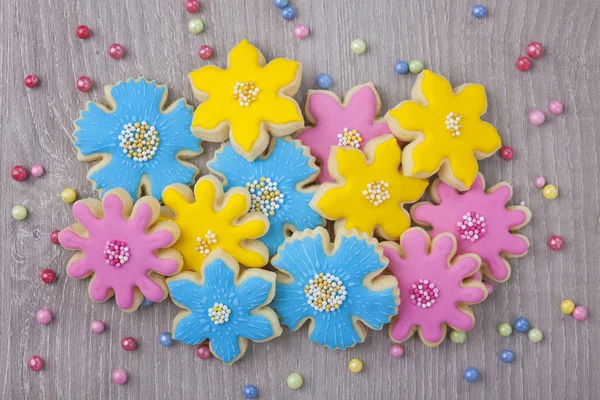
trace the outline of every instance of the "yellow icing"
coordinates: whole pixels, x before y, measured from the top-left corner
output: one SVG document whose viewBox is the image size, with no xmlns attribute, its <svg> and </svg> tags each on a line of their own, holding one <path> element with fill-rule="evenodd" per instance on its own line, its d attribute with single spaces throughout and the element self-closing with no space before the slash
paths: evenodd
<svg viewBox="0 0 600 400">
<path fill-rule="evenodd" d="M 209 230 L 216 236 L 217 243 L 209 243 L 207 248 L 211 251 L 217 248 L 221 248 L 240 263 L 248 267 L 261 267 L 267 264 L 268 258 L 267 247 L 262 243 L 252 239 L 256 239 L 264 235 L 268 230 L 269 225 L 268 220 L 262 213 L 258 212 L 247 213 L 250 205 L 250 195 L 241 188 L 233 188 L 224 195 L 222 185 L 215 177 L 207 176 L 200 179 L 195 186 L 193 194 L 189 188 L 183 185 L 169 185 L 163 193 L 163 200 L 166 206 L 176 214 L 173 220 L 179 227 L 181 231 L 181 235 L 173 247 L 182 253 L 184 261 L 184 269 L 199 272 L 207 256 L 196 250 L 198 246 L 197 237 L 204 239 Z M 206 242 L 202 243 L 206 248 Z"/>
<path fill-rule="evenodd" d="M 371 234 L 378 228 L 378 233 L 389 239 L 398 238 L 410 225 L 410 218 L 402 204 L 416 202 L 422 195 L 428 184 L 427 180 L 405 177 L 399 170 L 401 162 L 401 151 L 396 139 L 391 135 L 383 135 L 370 141 L 363 152 L 357 149 L 337 147 L 332 147 L 329 162 L 329 169 L 336 182 L 326 183 L 320 186 L 311 204 L 314 209 L 326 218 L 332 220 L 344 220 L 343 224 L 336 224 L 336 228 L 356 229 Z M 388 184 L 386 190 L 390 197 L 376 206 L 368 200 L 363 192 L 372 181 L 383 181 Z"/>
<path fill-rule="evenodd" d="M 276 135 L 281 136 L 290 134 L 303 126 L 303 119 L 297 103 L 291 98 L 297 91 L 301 75 L 301 64 L 296 61 L 281 58 L 275 59 L 266 65 L 264 57 L 257 48 L 244 39 L 229 52 L 227 70 L 212 66 L 206 66 L 190 73 L 190 80 L 201 100 L 207 100 L 196 109 L 192 124 L 192 131 L 208 132 L 220 129 L 224 123 L 229 125 L 229 135 L 234 143 L 246 153 L 251 153 L 263 132 L 262 123 L 267 123 L 270 130 L 277 130 Z M 252 82 L 260 90 L 255 100 L 245 107 L 241 106 L 232 93 L 237 82 L 242 83 Z M 226 140 L 228 136 L 216 135 L 205 135 L 203 139 L 217 142 Z M 268 145 L 268 140 L 260 152 Z"/>
<path fill-rule="evenodd" d="M 449 180 L 447 174 L 440 172 L 440 178 L 445 182 L 460 189 L 470 188 L 478 172 L 477 160 L 489 157 L 501 146 L 501 140 L 494 126 L 481 120 L 481 115 L 486 111 L 487 103 L 484 86 L 476 84 L 465 84 L 453 90 L 450 84 L 445 78 L 425 69 L 420 75 L 412 91 L 412 101 L 405 101 L 389 112 L 387 120 L 394 132 L 400 139 L 413 142 L 404 149 L 405 166 L 412 166 L 412 170 L 405 169 L 404 173 L 409 176 L 415 176 L 423 178 L 433 175 L 440 169 L 444 160 L 448 160 L 450 169 L 451 174 Z M 452 112 L 461 116 L 459 136 L 454 136 L 445 126 L 446 117 Z"/>
</svg>

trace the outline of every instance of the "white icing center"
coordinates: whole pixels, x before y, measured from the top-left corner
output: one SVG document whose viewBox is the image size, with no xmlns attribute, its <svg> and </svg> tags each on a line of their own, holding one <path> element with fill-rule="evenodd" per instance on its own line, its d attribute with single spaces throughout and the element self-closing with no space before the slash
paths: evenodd
<svg viewBox="0 0 600 400">
<path fill-rule="evenodd" d="M 337 277 L 329 273 L 325 274 L 321 273 L 315 275 L 313 279 L 310 279 L 304 290 L 309 305 L 313 308 L 318 311 L 332 312 L 340 308 L 346 298 L 347 293 L 346 288 L 341 280 Z"/>
<path fill-rule="evenodd" d="M 446 129 L 453 137 L 457 137 L 461 135 L 460 129 L 463 127 L 459 124 L 462 117 L 462 116 L 453 112 L 451 112 L 446 116 L 445 123 Z"/>
<path fill-rule="evenodd" d="M 250 192 L 251 198 L 251 211 L 259 211 L 268 216 L 274 216 L 276 209 L 277 211 L 284 202 L 284 195 L 278 188 L 278 183 L 269 178 L 261 177 L 260 180 L 255 180 L 246 184 L 246 189 Z"/>
<path fill-rule="evenodd" d="M 123 153 L 127 154 L 127 157 L 132 159 L 136 162 L 145 162 L 152 159 L 155 155 L 160 142 L 159 133 L 154 126 L 147 125 L 146 121 L 142 121 L 141 123 L 139 122 L 125 124 L 118 138 L 120 142 L 119 145 L 123 149 Z"/>
<path fill-rule="evenodd" d="M 367 184 L 367 189 L 362 191 L 362 193 L 369 202 L 370 203 L 377 207 L 390 197 L 389 190 L 388 192 L 389 185 L 386 181 L 382 180 L 377 181 L 375 180 Z"/>
<path fill-rule="evenodd" d="M 355 129 L 349 130 L 348 128 L 344 128 L 342 133 L 337 133 L 338 142 L 338 146 L 343 147 L 351 147 L 359 149 L 361 144 L 363 140 L 360 133 Z"/>
<path fill-rule="evenodd" d="M 196 239 L 197 245 L 195 249 L 197 251 L 206 257 L 211 251 L 210 246 L 218 243 L 216 236 L 211 230 L 208 230 L 204 237 L 197 237 Z"/>
<path fill-rule="evenodd" d="M 229 317 L 232 311 L 227 306 L 222 303 L 216 303 L 215 301 L 214 306 L 208 309 L 208 315 L 215 325 L 223 324 L 229 321 Z"/>
</svg>

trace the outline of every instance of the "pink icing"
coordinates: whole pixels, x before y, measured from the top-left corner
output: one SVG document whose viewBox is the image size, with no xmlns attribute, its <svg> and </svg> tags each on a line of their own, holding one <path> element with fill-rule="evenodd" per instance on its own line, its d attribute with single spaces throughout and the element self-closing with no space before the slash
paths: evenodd
<svg viewBox="0 0 600 400">
<path fill-rule="evenodd" d="M 112 295 L 111 290 L 114 291 L 117 305 L 122 309 L 129 309 L 134 306 L 134 288 L 138 287 L 144 296 L 154 303 L 164 299 L 165 294 L 161 286 L 147 276 L 152 271 L 161 275 L 171 275 L 179 271 L 178 261 L 171 259 L 160 259 L 155 255 L 155 251 L 169 245 L 174 237 L 167 231 L 146 232 L 152 217 L 152 210 L 148 204 L 140 204 L 133 218 L 129 220 L 123 216 L 123 203 L 117 195 L 109 194 L 102 199 L 105 216 L 101 219 L 96 218 L 85 203 L 77 202 L 73 208 L 73 215 L 88 230 L 89 238 L 80 237 L 70 230 L 65 230 L 60 233 L 60 242 L 65 248 L 81 250 L 84 254 L 82 258 L 68 265 L 67 274 L 73 278 L 79 279 L 93 274 L 89 290 L 90 297 L 96 301 L 104 301 Z M 106 263 L 105 248 L 107 244 L 115 241 L 125 242 L 130 251 L 128 260 L 118 268 Z"/>
<path fill-rule="evenodd" d="M 453 256 L 454 242 L 450 236 L 441 236 L 433 242 L 430 254 L 428 248 L 427 233 L 419 228 L 411 228 L 401 236 L 401 244 L 405 254 L 402 258 L 393 248 L 384 247 L 384 254 L 389 260 L 388 269 L 397 279 L 400 292 L 400 301 L 397 318 L 392 322 L 391 335 L 395 340 L 402 341 L 411 336 L 415 327 L 419 326 L 421 330 L 421 335 L 424 340 L 431 343 L 439 343 L 444 337 L 445 331 L 441 327 L 446 324 L 463 331 L 472 330 L 474 323 L 472 319 L 457 308 L 457 303 L 473 304 L 483 301 L 487 294 L 482 288 L 470 287 L 462 287 L 463 280 L 478 270 L 479 262 L 476 258 L 469 256 L 460 257 L 449 269 L 448 259 Z M 411 298 L 412 284 L 427 279 L 429 283 L 428 288 L 432 283 L 431 293 L 435 287 L 439 295 L 431 307 L 416 307 Z"/>
<path fill-rule="evenodd" d="M 315 126 L 302 131 L 298 137 L 303 144 L 311 148 L 311 153 L 321 164 L 321 172 L 318 178 L 319 183 L 334 181 L 328 171 L 327 161 L 330 153 L 331 146 L 338 146 L 338 134 L 343 132 L 344 127 L 350 130 L 356 129 L 363 139 L 360 149 L 364 149 L 367 142 L 371 139 L 391 132 L 384 120 L 376 121 L 378 109 L 377 108 L 378 98 L 374 89 L 368 85 L 364 85 L 354 92 L 350 97 L 346 96 L 343 106 L 333 93 L 317 92 L 310 93 L 307 100 L 308 110 L 315 120 Z"/>
<path fill-rule="evenodd" d="M 419 203 L 413 206 L 412 214 L 416 222 L 432 226 L 431 236 L 434 236 L 442 232 L 453 232 L 457 238 L 457 254 L 476 253 L 488 267 L 492 280 L 503 281 L 509 278 L 509 266 L 501 253 L 517 256 L 523 254 L 527 251 L 528 243 L 523 237 L 512 234 L 509 230 L 524 223 L 527 219 L 527 215 L 521 210 L 506 210 L 506 204 L 511 198 L 511 188 L 507 184 L 499 186 L 489 194 L 485 193 L 485 183 L 480 173 L 469 190 L 460 194 L 455 189 L 441 182 L 437 186 L 436 192 L 440 202 L 439 206 L 429 203 Z M 473 241 L 460 239 L 461 233 L 457 231 L 457 223 L 467 212 L 478 213 L 485 217 L 485 234 L 480 236 L 478 240 Z"/>
</svg>

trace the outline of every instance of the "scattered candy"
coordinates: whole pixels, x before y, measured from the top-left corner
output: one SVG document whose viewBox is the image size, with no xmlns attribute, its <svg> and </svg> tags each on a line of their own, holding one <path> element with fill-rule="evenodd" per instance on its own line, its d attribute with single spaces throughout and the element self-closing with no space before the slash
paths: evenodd
<svg viewBox="0 0 600 400">
<path fill-rule="evenodd" d="M 528 333 L 528 337 L 530 341 L 536 343 L 540 342 L 543 338 L 543 335 L 541 331 L 537 328 L 532 328 Z"/>
<path fill-rule="evenodd" d="M 398 74 L 403 75 L 409 72 L 409 65 L 407 62 L 403 61 L 398 61 L 395 65 L 395 72 Z"/>
<path fill-rule="evenodd" d="M 514 325 L 515 330 L 520 333 L 526 333 L 529 328 L 529 322 L 526 318 L 520 317 L 515 320 Z"/>
<path fill-rule="evenodd" d="M 541 188 L 545 186 L 546 182 L 544 177 L 543 176 L 539 176 L 535 179 L 535 183 L 536 187 Z"/>
<path fill-rule="evenodd" d="M 274 0 L 273 3 L 274 6 L 281 9 L 286 8 L 284 7 L 288 6 L 289 1 L 287 0 Z"/>
<path fill-rule="evenodd" d="M 575 304 L 572 300 L 568 299 L 561 301 L 560 307 L 561 311 L 565 314 L 571 314 L 574 312 L 575 308 Z"/>
<path fill-rule="evenodd" d="M 50 239 L 52 243 L 57 245 L 60 244 L 59 240 L 59 236 L 60 230 L 53 230 L 50 235 Z"/>
<path fill-rule="evenodd" d="M 553 200 L 557 198 L 559 193 L 558 189 L 555 185 L 549 184 L 543 188 L 543 189 L 542 193 L 543 197 L 549 200 Z"/>
<path fill-rule="evenodd" d="M 89 92 L 92 88 L 93 84 L 91 78 L 90 78 L 86 76 L 81 76 L 77 79 L 76 83 L 76 87 L 79 91 L 84 92 Z"/>
<path fill-rule="evenodd" d="M 403 356 L 404 354 L 404 349 L 401 345 L 395 344 L 391 346 L 390 351 L 390 355 L 395 358 L 399 358 Z"/>
<path fill-rule="evenodd" d="M 128 379 L 128 375 L 126 371 L 119 369 L 113 371 L 112 375 L 112 379 L 115 384 L 121 385 L 126 383 Z"/>
<path fill-rule="evenodd" d="M 281 11 L 281 16 L 286 20 L 290 20 L 294 18 L 296 13 L 295 8 L 291 6 L 287 5 L 289 6 L 285 6 Z"/>
<path fill-rule="evenodd" d="M 466 332 L 463 331 L 453 330 L 450 333 L 450 338 L 453 343 L 458 344 L 464 344 L 466 340 L 467 336 Z"/>
<path fill-rule="evenodd" d="M 325 90 L 329 89 L 333 82 L 333 81 L 330 75 L 323 73 L 320 74 L 316 76 L 316 83 L 319 88 L 321 89 L 325 89 Z"/>
<path fill-rule="evenodd" d="M 472 9 L 472 14 L 475 18 L 480 19 L 484 18 L 487 14 L 487 11 L 485 7 L 481 5 L 474 5 Z"/>
<path fill-rule="evenodd" d="M 583 306 L 576 306 L 574 310 L 572 316 L 573 314 L 573 318 L 578 321 L 582 321 L 586 319 L 587 317 L 587 309 Z"/>
<path fill-rule="evenodd" d="M 503 350 L 500 355 L 500 360 L 504 362 L 505 363 L 510 363 L 514 361 L 514 356 L 515 358 L 514 352 L 510 350 Z"/>
<path fill-rule="evenodd" d="M 174 342 L 173 340 L 170 332 L 162 332 L 159 336 L 159 342 L 162 346 L 166 347 L 170 347 Z"/>
<path fill-rule="evenodd" d="M 349 363 L 349 370 L 353 373 L 358 373 L 362 371 L 363 367 L 363 363 L 360 359 L 356 358 L 354 359 L 352 359 Z"/>
<path fill-rule="evenodd" d="M 126 337 L 121 341 L 121 345 L 124 350 L 128 351 L 132 351 L 136 349 L 137 348 L 137 344 L 136 340 L 132 337 Z"/>
<path fill-rule="evenodd" d="M 498 328 L 498 331 L 500 335 L 506 337 L 511 335 L 512 333 L 512 328 L 510 324 L 508 323 L 501 323 Z"/>
<path fill-rule="evenodd" d="M 105 325 L 103 321 L 99 320 L 93 320 L 91 324 L 91 331 L 94 333 L 98 334 L 102 333 L 105 329 Z"/>
<path fill-rule="evenodd" d="M 90 28 L 85 25 L 81 25 L 76 28 L 76 35 L 81 39 L 86 39 L 90 37 L 91 33 L 91 32 Z"/>
<path fill-rule="evenodd" d="M 485 286 L 487 290 L 488 294 L 488 296 L 492 294 L 493 294 L 494 290 L 494 286 L 488 281 L 483 281 L 483 283 Z"/>
<path fill-rule="evenodd" d="M 12 208 L 11 215 L 12 213 L 12 218 L 18 221 L 24 220 L 27 217 L 28 213 L 27 209 L 23 206 L 21 205 L 17 205 Z"/>
<path fill-rule="evenodd" d="M 557 251 L 562 249 L 564 245 L 564 241 L 562 237 L 558 235 L 552 235 L 548 240 L 548 245 L 552 250 Z"/>
<path fill-rule="evenodd" d="M 248 385 L 244 387 L 243 392 L 244 395 L 246 399 L 255 399 L 259 396 L 258 395 L 259 392 L 257 387 L 253 385 Z"/>
<path fill-rule="evenodd" d="M 557 100 L 554 100 L 549 103 L 549 109 L 552 114 L 557 115 L 562 114 L 563 112 L 563 103 Z"/>
<path fill-rule="evenodd" d="M 25 86 L 29 88 L 35 88 L 38 84 L 39 80 L 38 79 L 35 75 L 30 74 L 25 77 L 24 82 Z"/>
<path fill-rule="evenodd" d="M 210 358 L 211 354 L 209 348 L 209 346 L 205 345 L 200 345 L 196 348 L 195 352 L 198 358 L 205 360 L 209 358 Z"/>
<path fill-rule="evenodd" d="M 47 309 L 43 308 L 38 311 L 36 315 L 37 322 L 43 325 L 45 325 L 49 324 L 52 320 L 52 313 Z"/>
<path fill-rule="evenodd" d="M 533 59 L 537 59 L 537 58 L 541 57 L 542 53 L 543 53 L 543 49 L 542 45 L 538 42 L 534 41 L 534 42 L 529 43 L 526 49 L 526 51 L 529 57 Z"/>
<path fill-rule="evenodd" d="M 415 60 L 410 61 L 409 66 L 410 73 L 417 74 L 423 71 L 424 67 L 424 63 L 420 60 L 415 59 Z"/>
<path fill-rule="evenodd" d="M 540 110 L 533 110 L 529 115 L 529 122 L 534 125 L 538 126 L 542 124 L 545 120 L 545 116 L 543 112 Z"/>
<path fill-rule="evenodd" d="M 37 164 L 32 165 L 32 166 L 30 171 L 32 176 L 37 177 L 39 177 L 43 175 L 44 171 L 43 165 Z"/>
<path fill-rule="evenodd" d="M 11 170 L 11 177 L 16 181 L 22 181 L 26 179 L 27 177 L 27 172 L 26 168 L 20 165 L 15 165 Z"/>
<path fill-rule="evenodd" d="M 516 63 L 517 70 L 524 72 L 528 71 L 531 67 L 531 61 L 529 58 L 525 57 L 519 57 Z"/>
<path fill-rule="evenodd" d="M 466 381 L 470 383 L 474 382 L 478 380 L 480 375 L 478 369 L 470 367 L 465 369 L 463 376 Z"/>
<path fill-rule="evenodd" d="M 364 53 L 366 51 L 367 47 L 367 46 L 364 40 L 360 39 L 355 39 L 351 41 L 351 51 L 356 54 L 360 55 Z"/>
<path fill-rule="evenodd" d="M 199 11 L 200 7 L 200 4 L 198 0 L 187 0 L 185 5 L 187 12 L 193 14 Z"/>
<path fill-rule="evenodd" d="M 295 372 L 290 374 L 287 378 L 287 383 L 288 387 L 295 390 L 300 388 L 303 384 L 303 378 L 301 374 Z"/>
<path fill-rule="evenodd" d="M 151 301 L 146 298 L 145 297 L 143 301 L 142 301 L 141 305 L 143 308 L 147 308 L 151 306 L 153 304 L 152 301 Z"/>
<path fill-rule="evenodd" d="M 310 32 L 310 28 L 305 25 L 299 24 L 295 26 L 294 30 L 294 34 L 296 38 L 300 39 L 304 39 L 308 36 Z"/>
<path fill-rule="evenodd" d="M 114 59 L 120 59 L 124 56 L 125 52 L 125 50 L 123 46 L 115 43 L 110 46 L 109 45 L 108 52 L 109 56 Z"/>
<path fill-rule="evenodd" d="M 500 157 L 504 160 L 508 161 L 513 159 L 514 157 L 514 151 L 512 147 L 508 146 L 502 146 L 499 153 Z"/>
<path fill-rule="evenodd" d="M 47 284 L 51 284 L 55 281 L 56 277 L 56 275 L 54 271 L 50 269 L 44 269 L 41 274 L 40 276 L 42 281 Z"/>
<path fill-rule="evenodd" d="M 77 194 L 74 189 L 70 188 L 67 188 L 62 191 L 61 196 L 62 200 L 66 203 L 72 203 L 76 200 Z"/>
<path fill-rule="evenodd" d="M 198 53 L 199 57 L 203 60 L 207 60 L 211 58 L 213 54 L 213 50 L 211 46 L 207 45 L 203 45 L 199 47 Z"/>
<path fill-rule="evenodd" d="M 43 367 L 43 359 L 37 355 L 33 355 L 28 361 L 28 365 L 31 370 L 36 371 L 40 371 Z"/>
<path fill-rule="evenodd" d="M 198 19 L 191 19 L 188 24 L 188 28 L 190 32 L 196 34 L 201 33 L 204 29 L 204 24 L 202 20 Z"/>
</svg>

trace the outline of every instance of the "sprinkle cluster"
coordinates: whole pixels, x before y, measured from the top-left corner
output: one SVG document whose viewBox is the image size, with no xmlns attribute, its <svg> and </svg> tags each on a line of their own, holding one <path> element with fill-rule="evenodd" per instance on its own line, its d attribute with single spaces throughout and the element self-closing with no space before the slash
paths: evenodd
<svg viewBox="0 0 600 400">
<path fill-rule="evenodd" d="M 329 273 L 326 274 L 322 273 L 315 274 L 314 278 L 309 280 L 309 282 L 304 289 L 308 304 L 316 310 L 321 311 L 331 312 L 339 309 L 346 297 L 347 293 L 346 288 L 339 278 Z"/>
<path fill-rule="evenodd" d="M 128 261 L 130 256 L 129 249 L 126 242 L 122 241 L 115 240 L 111 240 L 106 242 L 104 250 L 105 263 L 115 267 L 121 267 Z"/>
<path fill-rule="evenodd" d="M 462 216 L 462 217 L 457 223 L 457 230 L 462 240 L 468 240 L 472 242 L 476 242 L 479 239 L 485 235 L 486 229 L 485 217 L 475 212 L 468 212 Z"/>
<path fill-rule="evenodd" d="M 411 302 L 416 306 L 420 308 L 430 308 L 436 303 L 435 299 L 439 297 L 439 290 L 434 283 L 426 279 L 419 279 L 413 283 L 409 291 Z"/>
<path fill-rule="evenodd" d="M 208 230 L 204 237 L 197 237 L 196 242 L 197 240 L 197 245 L 195 249 L 197 251 L 202 255 L 206 256 L 211 253 L 210 246 L 217 243 L 218 243 L 216 236 L 211 230 Z"/>
<path fill-rule="evenodd" d="M 277 182 L 263 176 L 258 180 L 246 183 L 246 189 L 250 192 L 251 198 L 251 211 L 259 211 L 268 216 L 275 216 L 275 210 L 280 209 L 280 204 L 284 203 L 284 195 L 278 188 L 278 184 Z"/>
<path fill-rule="evenodd" d="M 146 121 L 141 121 L 143 122 L 128 123 L 123 126 L 123 129 L 118 137 L 120 141 L 119 147 L 123 148 L 123 153 L 126 153 L 128 158 L 132 158 L 135 162 L 144 162 L 152 159 L 157 151 L 160 142 L 159 133 L 154 126 L 149 126 Z"/>
<path fill-rule="evenodd" d="M 255 86 L 254 82 L 250 81 L 251 82 L 238 82 L 234 85 L 233 94 L 233 98 L 238 101 L 241 107 L 247 107 L 255 101 L 260 90 L 261 89 Z"/>
<path fill-rule="evenodd" d="M 446 129 L 449 133 L 450 132 L 453 137 L 457 137 L 460 136 L 460 128 L 463 126 L 459 125 L 459 123 L 462 118 L 462 116 L 453 112 L 450 112 L 446 117 L 445 121 Z"/>
<path fill-rule="evenodd" d="M 229 306 L 222 304 L 224 303 L 219 303 L 215 302 L 213 306 L 208 311 L 208 315 L 215 325 L 219 325 L 229 321 L 229 317 L 232 311 L 227 307 Z"/>
<path fill-rule="evenodd" d="M 367 184 L 367 189 L 363 191 L 363 194 L 368 201 L 376 207 L 383 203 L 383 202 L 391 197 L 387 189 L 389 186 L 389 184 L 383 180 L 375 181 L 375 180 Z"/>
<path fill-rule="evenodd" d="M 360 145 L 363 140 L 360 133 L 355 129 L 349 130 L 348 128 L 344 128 L 342 133 L 337 134 L 338 142 L 338 146 L 346 146 L 355 148 L 359 149 Z"/>
</svg>

